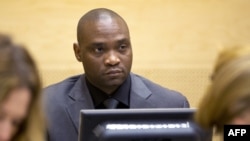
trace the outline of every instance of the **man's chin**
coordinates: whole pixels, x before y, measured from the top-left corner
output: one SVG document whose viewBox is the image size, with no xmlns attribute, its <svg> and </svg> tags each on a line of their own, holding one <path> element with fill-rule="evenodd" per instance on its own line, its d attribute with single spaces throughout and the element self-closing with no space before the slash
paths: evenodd
<svg viewBox="0 0 250 141">
<path fill-rule="evenodd" d="M 106 81 L 106 86 L 113 87 L 123 85 L 121 84 L 125 81 L 124 80 L 118 79 L 114 79 Z"/>
<path fill-rule="evenodd" d="M 106 84 L 109 86 L 118 86 L 122 85 L 122 82 L 120 81 L 116 81 L 118 82 L 112 82 Z"/>
</svg>

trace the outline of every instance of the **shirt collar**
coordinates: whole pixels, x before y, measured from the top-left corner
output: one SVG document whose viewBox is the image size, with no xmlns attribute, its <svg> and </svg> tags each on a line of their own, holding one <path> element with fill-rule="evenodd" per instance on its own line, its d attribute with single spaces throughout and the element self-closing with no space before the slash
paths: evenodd
<svg viewBox="0 0 250 141">
<path fill-rule="evenodd" d="M 114 98 L 125 105 L 129 107 L 130 92 L 131 84 L 131 79 L 129 74 L 127 78 L 118 89 L 111 94 L 111 97 Z M 89 90 L 90 94 L 92 97 L 93 102 L 95 106 L 95 107 L 99 106 L 102 102 L 108 98 L 110 98 L 110 96 L 90 83 L 85 76 L 86 83 Z"/>
</svg>

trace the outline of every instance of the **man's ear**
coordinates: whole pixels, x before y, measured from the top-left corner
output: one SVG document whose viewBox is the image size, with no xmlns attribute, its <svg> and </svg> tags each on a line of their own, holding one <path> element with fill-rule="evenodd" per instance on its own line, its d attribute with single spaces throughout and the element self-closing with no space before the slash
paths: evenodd
<svg viewBox="0 0 250 141">
<path fill-rule="evenodd" d="M 73 46 L 74 51 L 76 59 L 80 62 L 82 62 L 81 53 L 80 47 L 78 43 L 74 43 Z"/>
</svg>

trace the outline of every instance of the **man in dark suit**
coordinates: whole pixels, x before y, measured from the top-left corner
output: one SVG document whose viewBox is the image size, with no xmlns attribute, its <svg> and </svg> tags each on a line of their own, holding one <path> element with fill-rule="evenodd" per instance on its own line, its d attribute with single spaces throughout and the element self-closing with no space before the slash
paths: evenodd
<svg viewBox="0 0 250 141">
<path fill-rule="evenodd" d="M 71 77 L 63 81 L 45 88 L 44 93 L 44 101 L 47 119 L 48 121 L 48 141 L 77 141 L 79 121 L 79 114 L 81 109 L 99 109 L 106 108 L 105 100 L 112 98 L 116 101 L 114 108 L 188 108 L 189 104 L 186 98 L 181 94 L 175 91 L 165 88 L 131 72 L 132 60 L 132 49 L 130 39 L 129 30 L 127 25 L 123 18 L 113 11 L 104 8 L 100 8 L 89 11 L 79 21 L 77 29 L 77 37 L 78 43 L 74 43 L 73 47 L 77 61 L 82 62 L 85 74 Z"/>
</svg>

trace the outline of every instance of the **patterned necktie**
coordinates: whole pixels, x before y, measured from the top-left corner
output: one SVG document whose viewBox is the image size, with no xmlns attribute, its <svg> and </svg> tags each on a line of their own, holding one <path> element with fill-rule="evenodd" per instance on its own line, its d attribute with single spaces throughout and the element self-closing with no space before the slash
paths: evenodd
<svg viewBox="0 0 250 141">
<path fill-rule="evenodd" d="M 119 102 L 115 99 L 113 98 L 109 98 L 107 99 L 103 102 L 104 106 L 108 109 L 115 109 L 118 105 Z"/>
</svg>

